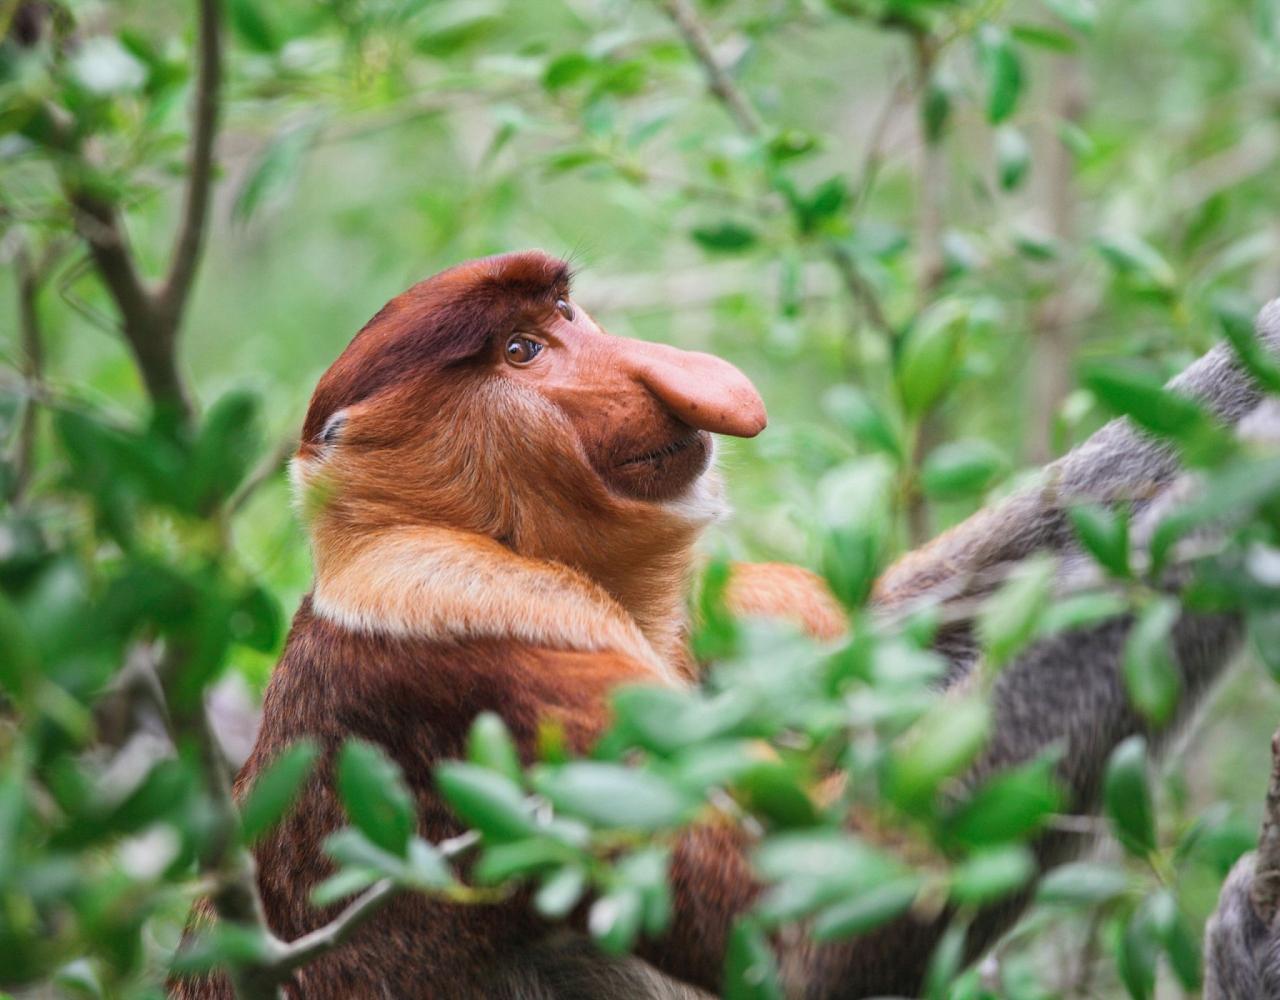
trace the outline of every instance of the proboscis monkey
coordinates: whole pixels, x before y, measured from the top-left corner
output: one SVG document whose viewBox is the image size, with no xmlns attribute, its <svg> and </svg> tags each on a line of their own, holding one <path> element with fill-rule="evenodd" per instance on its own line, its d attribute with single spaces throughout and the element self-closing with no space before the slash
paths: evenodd
<svg viewBox="0 0 1280 1000">
<path fill-rule="evenodd" d="M 316 574 L 266 694 L 262 730 L 236 785 L 241 794 L 276 753 L 303 736 L 316 740 L 327 753 L 288 817 L 256 847 L 259 885 L 270 926 L 292 940 L 333 916 L 310 906 L 309 893 L 331 870 L 320 843 L 346 820 L 334 790 L 330 756 L 351 735 L 377 742 L 399 763 L 419 802 L 419 834 L 434 842 L 456 835 L 462 828 L 432 787 L 435 764 L 463 754 L 467 729 L 482 710 L 500 714 L 528 759 L 540 720 L 558 722 L 574 749 L 587 750 L 606 723 L 608 693 L 621 683 L 689 684 L 696 671 L 687 647 L 686 598 L 697 537 L 722 508 L 721 486 L 711 466 L 714 433 L 750 437 L 765 428 L 765 408 L 751 383 L 731 365 L 710 356 L 608 335 L 572 300 L 567 265 L 538 251 L 472 261 L 432 277 L 392 300 L 363 328 L 318 384 L 292 469 L 311 535 Z M 758 894 L 737 832 L 708 824 L 686 832 L 672 856 L 673 920 L 663 936 L 643 942 L 636 958 L 598 955 L 577 928 L 549 926 L 520 899 L 490 906 L 457 906 L 410 892 L 398 897 L 340 948 L 297 972 L 289 994 L 307 998 L 686 998 L 718 989 L 730 926 Z M 1117 423 L 1051 468 L 1046 484 L 973 519 L 884 575 L 876 601 L 889 610 L 939 587 L 969 594 L 986 571 L 1040 548 L 1070 551 L 1065 508 L 1075 500 L 1158 495 L 1178 472 L 1171 454 Z M 1087 809 L 1109 749 L 1142 726 L 1128 706 L 1117 665 L 1124 621 L 1039 645 L 1004 672 L 995 692 L 996 732 L 978 773 L 1026 759 L 1055 741 L 1067 744 L 1062 773 Z M 776 942 L 790 996 L 907 995 L 915 990 L 941 925 L 908 917 L 861 939 L 818 947 L 797 934 Z M 790 568 L 746 568 L 731 591 L 737 607 L 751 613 L 787 613 L 822 637 L 838 635 L 844 619 L 812 576 Z M 1203 690 L 1236 643 L 1237 625 L 1228 619 L 1187 619 L 1176 632 L 1187 703 Z M 1234 422 L 1257 403 L 1258 394 L 1219 350 L 1191 367 L 1179 383 Z M 229 997 L 225 980 L 207 977 L 174 985 L 175 997 Z M 974 645 L 961 625 L 942 638 L 962 678 Z M 980 949 L 1017 908 L 1010 905 L 975 924 L 970 950 Z"/>
</svg>

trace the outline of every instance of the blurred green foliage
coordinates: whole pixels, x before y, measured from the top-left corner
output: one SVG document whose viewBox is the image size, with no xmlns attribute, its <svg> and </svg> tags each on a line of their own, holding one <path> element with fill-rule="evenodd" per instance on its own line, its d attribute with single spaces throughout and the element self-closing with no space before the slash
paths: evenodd
<svg viewBox="0 0 1280 1000">
<path fill-rule="evenodd" d="M 0 286 L 4 514 L 0 521 L 0 985 L 73 996 L 158 994 L 201 869 L 216 874 L 283 815 L 314 761 L 307 745 L 277 760 L 235 816 L 211 779 L 202 695 L 230 671 L 260 691 L 282 642 L 282 618 L 309 584 L 306 547 L 278 469 L 317 376 L 380 304 L 414 280 L 463 258 L 535 244 L 574 258 L 580 298 L 610 330 L 717 351 L 749 372 L 771 406 L 768 434 L 726 447 L 724 463 L 740 515 L 711 545 L 722 556 L 782 559 L 820 567 L 850 612 L 856 638 L 834 656 L 789 636 L 743 629 L 719 609 L 720 558 L 704 580 L 698 652 L 717 662 L 705 691 L 619 691 L 616 725 L 592 761 L 546 760 L 524 774 L 497 719 L 477 719 L 467 760 L 441 767 L 441 790 L 480 839 L 470 884 L 450 868 L 451 851 L 415 837 L 409 793 L 378 748 L 352 743 L 339 758 L 336 781 L 352 825 L 326 844 L 339 871 L 316 895 L 322 905 L 382 883 L 482 902 L 513 878 L 532 880 L 539 911 L 561 917 L 593 890 L 590 929 L 603 948 L 621 952 L 668 920 L 667 835 L 723 792 L 762 830 L 754 864 L 771 886 L 729 947 L 726 996 L 776 996 L 767 933 L 802 918 L 820 939 L 854 935 L 916 907 L 957 914 L 929 969 L 934 997 L 1151 996 L 1157 978 L 1193 992 L 1200 977 L 1198 929 L 1232 860 L 1251 845 L 1278 698 L 1251 669 L 1216 700 L 1197 738 L 1156 781 L 1139 740 L 1116 750 L 1103 789 L 1108 821 L 1122 847 L 1052 874 L 992 969 L 961 970 L 962 927 L 979 906 L 1022 889 L 1033 873 L 1027 842 L 1063 804 L 1044 758 L 952 796 L 946 790 L 983 749 L 991 718 L 981 691 L 943 705 L 928 684 L 943 671 L 925 620 L 885 633 L 864 614 L 871 581 L 888 559 L 1002 493 L 1116 413 L 1171 441 L 1209 483 L 1198 502 L 1165 521 L 1138 560 L 1123 511 L 1079 508 L 1072 521 L 1106 583 L 1100 592 L 1050 599 L 1051 563 L 1025 565 L 980 615 L 990 676 L 1038 636 L 1131 608 L 1138 614 L 1123 663 L 1134 706 L 1152 721 L 1169 718 L 1180 694 L 1168 642 L 1178 603 L 1150 584 L 1182 539 L 1211 523 L 1229 525 L 1228 540 L 1187 600 L 1247 610 L 1274 674 L 1274 590 L 1239 568 L 1244 544 L 1274 552 L 1277 459 L 1244 451 L 1202 409 L 1162 390 L 1163 381 L 1222 335 L 1273 392 L 1280 373 L 1249 334 L 1254 307 L 1280 288 L 1275 170 L 1280 153 L 1280 14 L 1270 0 L 1151 0 L 1101 5 L 1088 0 L 718 0 L 714 3 L 427 0 L 229 0 L 216 184 L 206 253 L 180 339 L 180 362 L 203 406 L 195 420 L 149 402 L 67 195 L 79 189 L 119 209 L 143 274 L 163 273 L 186 167 L 196 42 L 187 3 L 0 3 L 0 253 L 16 279 Z M 177 742 L 102 710 L 111 687 L 158 703 Z M 259 961 L 264 942 L 226 928 L 187 964 Z M 907 848 L 870 844 L 841 825 L 852 804 L 899 832 Z M 812 789 L 833 766 L 851 775 L 847 791 L 826 803 Z"/>
</svg>

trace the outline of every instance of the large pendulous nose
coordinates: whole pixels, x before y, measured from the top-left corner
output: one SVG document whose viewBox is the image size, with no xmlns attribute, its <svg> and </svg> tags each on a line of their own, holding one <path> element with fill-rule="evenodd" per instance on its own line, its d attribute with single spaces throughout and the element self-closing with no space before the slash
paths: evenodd
<svg viewBox="0 0 1280 1000">
<path fill-rule="evenodd" d="M 767 424 L 767 416 L 763 400 L 749 379 L 732 364 L 707 353 L 684 351 L 670 346 L 628 339 L 619 345 L 633 375 L 680 420 L 694 428 L 714 433 L 749 438 L 759 434 Z"/>
</svg>

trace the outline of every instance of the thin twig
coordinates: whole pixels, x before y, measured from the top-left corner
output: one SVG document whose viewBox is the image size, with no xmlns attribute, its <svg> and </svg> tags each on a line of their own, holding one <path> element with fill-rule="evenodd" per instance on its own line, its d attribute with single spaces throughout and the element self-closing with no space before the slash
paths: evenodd
<svg viewBox="0 0 1280 1000">
<path fill-rule="evenodd" d="M 72 126 L 57 107 L 48 109 L 58 145 L 67 156 L 61 180 L 71 207 L 76 230 L 87 244 L 96 269 L 119 312 L 122 332 L 132 351 L 147 392 L 156 405 L 173 409 L 182 420 L 189 421 L 194 411 L 177 363 L 177 343 L 181 320 L 201 254 L 210 200 L 221 72 L 221 0 L 198 0 L 198 36 L 196 84 L 188 178 L 181 217 L 167 274 L 158 290 L 152 291 L 141 276 L 117 205 L 99 194 L 87 180 L 93 169 L 85 162 Z"/>
<path fill-rule="evenodd" d="M 25 247 L 19 247 L 16 256 L 18 322 L 22 357 L 21 370 L 24 383 L 24 393 L 14 459 L 14 474 L 10 489 L 9 499 L 16 503 L 25 493 L 32 478 L 38 414 L 35 397 L 38 386 L 43 382 L 44 364 L 44 347 L 37 306 L 37 299 L 44 275 L 40 265 L 33 261 Z"/>
<path fill-rule="evenodd" d="M 214 146 L 219 114 L 219 95 L 222 71 L 221 42 L 221 10 L 219 0 L 198 0 L 198 53 L 192 131 L 182 215 L 172 253 L 168 274 L 157 296 L 157 305 L 175 330 L 179 325 L 199 261 L 205 234 L 212 183 Z"/>
<path fill-rule="evenodd" d="M 1044 464 L 1054 456 L 1054 426 L 1059 409 L 1071 386 L 1072 360 L 1076 351 L 1072 329 L 1076 308 L 1072 291 L 1072 270 L 1059 265 L 1054 289 L 1035 308 L 1033 322 L 1034 332 L 1031 367 L 1033 409 L 1027 457 L 1036 464 Z M 1074 180 L 1074 156 L 1056 134 L 1049 141 L 1043 160 L 1042 168 L 1049 233 L 1060 246 L 1065 246 L 1074 236 L 1077 201 Z M 1053 113 L 1060 122 L 1079 121 L 1085 107 L 1079 59 L 1070 55 L 1059 60 L 1053 71 Z"/>
<path fill-rule="evenodd" d="M 282 979 L 290 972 L 306 964 L 346 942 L 356 930 L 383 907 L 383 906 L 401 890 L 388 878 L 376 883 L 351 902 L 338 916 L 322 927 L 298 938 L 283 947 L 270 965 L 270 970 Z"/>
<path fill-rule="evenodd" d="M 239 513 L 260 487 L 270 480 L 285 467 L 298 446 L 298 432 L 293 432 L 283 436 L 272 449 L 250 473 L 226 503 L 226 514 L 233 515 Z"/>
<path fill-rule="evenodd" d="M 945 278 L 945 259 L 943 249 L 943 205 L 946 183 L 946 173 L 941 143 L 928 135 L 921 119 L 921 160 L 917 193 L 917 308 L 923 310 L 933 299 Z M 926 500 L 915 479 L 914 472 L 942 438 L 937 411 L 932 409 L 922 415 L 915 432 L 911 450 L 910 477 L 907 481 L 906 514 L 910 548 L 915 548 L 925 543 L 932 535 Z M 913 48 L 916 86 L 921 93 L 926 91 L 933 75 L 939 50 L 938 40 L 923 30 L 911 33 Z"/>
<path fill-rule="evenodd" d="M 691 53 L 702 68 L 706 77 L 709 90 L 720 101 L 742 132 L 757 137 L 765 133 L 765 124 L 758 112 L 716 58 L 709 36 L 699 21 L 691 4 L 686 0 L 659 0 L 659 4 L 674 24 Z"/>
<path fill-rule="evenodd" d="M 766 123 L 747 96 L 717 60 L 709 36 L 688 0 L 657 0 L 659 5 L 674 24 L 690 53 L 703 70 L 709 91 L 720 103 L 742 133 L 751 138 L 762 138 L 769 131 Z M 863 311 L 869 324 L 891 338 L 894 332 L 873 286 L 861 272 L 852 254 L 836 240 L 824 241 L 823 248 L 849 294 Z"/>
</svg>

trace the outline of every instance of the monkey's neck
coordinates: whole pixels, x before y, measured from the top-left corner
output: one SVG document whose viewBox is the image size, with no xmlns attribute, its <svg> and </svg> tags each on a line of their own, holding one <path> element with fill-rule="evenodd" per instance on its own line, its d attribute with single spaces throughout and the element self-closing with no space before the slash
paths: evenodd
<svg viewBox="0 0 1280 1000">
<path fill-rule="evenodd" d="M 590 574 L 617 602 L 634 622 L 658 656 L 689 682 L 696 680 L 697 670 L 689 646 L 689 621 L 687 600 L 693 572 L 694 550 L 691 544 L 671 546 L 640 564 L 631 561 L 620 572 L 607 570 Z"/>
<path fill-rule="evenodd" d="M 377 532 L 353 535 L 330 525 L 312 524 L 316 577 L 311 600 L 316 613 L 352 630 L 439 641 L 504 638 L 551 648 L 619 651 L 653 668 L 656 678 L 669 683 L 684 683 L 683 660 L 667 658 L 672 638 L 658 616 L 669 595 L 659 595 L 656 575 L 647 585 L 617 595 L 584 574 L 556 562 L 525 558 L 483 535 L 428 526 L 388 528 Z M 625 601 L 632 597 L 639 602 L 636 614 Z"/>
</svg>

